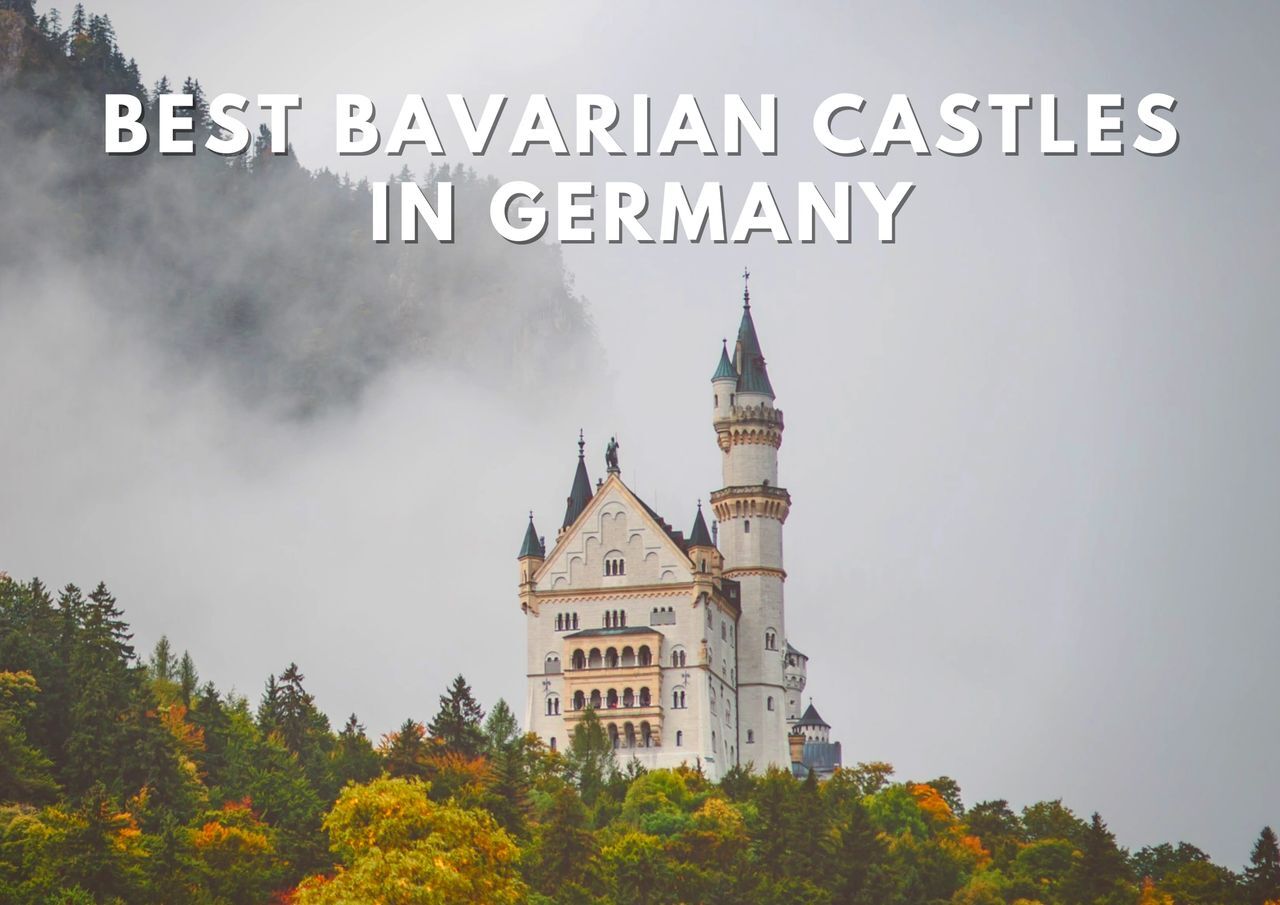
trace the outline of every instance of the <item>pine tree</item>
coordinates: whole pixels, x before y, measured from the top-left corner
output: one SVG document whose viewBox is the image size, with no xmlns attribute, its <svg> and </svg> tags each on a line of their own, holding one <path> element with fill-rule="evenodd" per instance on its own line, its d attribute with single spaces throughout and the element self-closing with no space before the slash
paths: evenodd
<svg viewBox="0 0 1280 905">
<path fill-rule="evenodd" d="M 1091 905 L 1118 893 L 1129 879 L 1131 873 L 1126 855 L 1116 844 L 1115 838 L 1099 814 L 1095 812 L 1083 833 L 1080 846 L 1081 856 L 1067 882 L 1067 901 L 1076 905 Z"/>
<path fill-rule="evenodd" d="M 352 713 L 338 736 L 334 750 L 332 772 L 336 785 L 340 788 L 349 782 L 364 783 L 376 778 L 382 772 L 382 763 L 365 732 L 365 728 Z"/>
<path fill-rule="evenodd" d="M 475 700 L 471 690 L 464 677 L 460 673 L 455 679 L 446 694 L 440 697 L 440 709 L 427 727 L 430 737 L 443 745 L 446 750 L 470 758 L 476 757 L 483 753 L 485 745 L 485 736 L 481 725 L 484 715 L 483 710 Z"/>
<path fill-rule="evenodd" d="M 598 798 L 605 788 L 618 774 L 613 747 L 594 709 L 589 707 L 574 729 L 565 757 L 565 773 L 567 778 L 576 783 L 583 800 L 588 806 L 594 806 Z"/>
<path fill-rule="evenodd" d="M 173 680 L 176 666 L 176 659 L 172 652 L 168 637 L 163 634 L 154 647 L 149 663 L 150 673 L 153 679 L 167 682 Z"/>
<path fill-rule="evenodd" d="M 387 773 L 392 777 L 421 778 L 428 772 L 426 763 L 428 750 L 425 738 L 426 732 L 422 724 L 407 718 L 400 729 L 383 737 L 380 749 Z"/>
<path fill-rule="evenodd" d="M 198 685 L 198 675 L 192 657 L 185 650 L 178 664 L 177 677 L 181 696 L 184 706 L 190 708 L 192 697 Z"/>
<path fill-rule="evenodd" d="M 1249 866 L 1244 869 L 1244 883 L 1250 905 L 1260 905 L 1267 902 L 1280 900 L 1280 845 L 1277 841 L 1277 836 L 1270 826 L 1265 826 L 1261 831 L 1251 853 Z"/>
</svg>

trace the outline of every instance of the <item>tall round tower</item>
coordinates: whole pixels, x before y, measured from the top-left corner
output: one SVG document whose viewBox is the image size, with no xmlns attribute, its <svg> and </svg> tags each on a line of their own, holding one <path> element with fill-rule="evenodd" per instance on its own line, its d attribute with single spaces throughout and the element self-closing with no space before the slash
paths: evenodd
<svg viewBox="0 0 1280 905">
<path fill-rule="evenodd" d="M 783 526 L 790 508 L 790 495 L 778 484 L 777 455 L 784 429 L 782 412 L 773 406 L 775 398 L 751 314 L 749 290 L 744 287 L 743 314 L 731 361 L 726 346 L 713 379 L 714 410 L 713 421 L 722 458 L 723 487 L 711 494 L 712 507 L 720 524 L 718 543 L 724 558 L 724 577 L 741 583 L 741 612 L 737 636 L 737 675 L 740 761 L 753 763 L 757 771 L 772 766 L 788 767 L 790 760 L 786 704 L 788 697 L 784 669 L 785 633 L 783 591 Z"/>
</svg>

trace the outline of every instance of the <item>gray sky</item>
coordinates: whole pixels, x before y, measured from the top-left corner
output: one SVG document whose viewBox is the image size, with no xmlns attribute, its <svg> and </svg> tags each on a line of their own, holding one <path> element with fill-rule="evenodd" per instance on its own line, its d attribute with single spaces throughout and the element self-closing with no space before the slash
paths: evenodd
<svg viewBox="0 0 1280 905">
<path fill-rule="evenodd" d="M 788 427 L 779 467 L 795 503 L 787 526 L 788 636 L 810 659 L 810 693 L 852 760 L 885 759 L 909 777 L 955 776 L 968 802 L 1004 796 L 1016 806 L 1059 796 L 1080 813 L 1099 810 L 1128 847 L 1182 838 L 1237 866 L 1263 823 L 1280 823 L 1275 643 L 1280 634 L 1280 416 L 1275 254 L 1277 17 L 1274 7 L 1073 4 L 1068 12 L 1011 5 L 792 5 L 782 20 L 765 4 L 600 7 L 587 16 L 537 4 L 366 5 L 172 4 L 103 0 L 127 53 L 137 57 L 147 80 L 196 74 L 210 92 L 300 91 L 306 103 L 291 136 L 304 165 L 333 165 L 330 102 L 337 91 L 369 94 L 390 112 L 407 91 L 427 94 L 448 147 L 444 93 L 510 93 L 514 107 L 480 170 L 502 178 L 725 182 L 729 195 L 767 178 L 787 208 L 797 180 L 915 180 L 894 247 L 873 244 L 867 220 L 852 244 L 565 248 L 609 359 L 606 372 L 583 371 L 589 402 L 557 411 L 555 386 L 533 404 L 425 370 L 398 372 L 378 385 L 362 408 L 303 426 L 273 423 L 200 384 L 173 387 L 126 326 L 96 319 L 77 303 L 86 286 L 2 325 L 31 341 L 6 351 L 7 399 L 27 425 L 27 443 L 2 449 L 1 567 L 55 583 L 109 581 L 147 648 L 162 631 L 192 652 L 204 676 L 257 697 L 266 675 L 296 660 L 333 718 L 356 709 L 374 734 L 431 713 L 448 678 L 462 670 L 485 701 L 522 698 L 522 635 L 513 556 L 530 506 L 543 533 L 554 534 L 570 482 L 577 427 L 586 427 L 595 478 L 609 432 L 621 438 L 625 480 L 679 528 L 719 480 L 707 381 L 739 315 L 740 270 L 749 263 L 756 323 Z M 940 131 L 935 105 L 951 91 L 1057 93 L 1064 133 L 1082 142 L 1086 92 L 1173 93 L 1182 146 L 1169 158 L 1040 158 L 1034 117 L 1024 124 L 1022 157 L 1002 158 L 991 110 L 979 112 L 985 144 L 973 158 L 834 158 L 813 143 L 808 118 L 819 99 L 841 90 L 867 97 L 866 139 L 892 91 L 909 93 L 931 139 Z M 678 92 L 698 93 L 710 120 L 723 93 L 779 94 L 781 150 L 776 158 L 509 158 L 503 152 L 525 93 L 546 92 L 567 111 L 574 92 L 649 93 L 660 112 Z M 109 340 L 118 350 L 112 374 L 94 373 L 76 356 Z M 402 165 L 378 155 L 340 166 L 376 177 Z M 94 437 L 93 455 L 67 437 Z"/>
</svg>

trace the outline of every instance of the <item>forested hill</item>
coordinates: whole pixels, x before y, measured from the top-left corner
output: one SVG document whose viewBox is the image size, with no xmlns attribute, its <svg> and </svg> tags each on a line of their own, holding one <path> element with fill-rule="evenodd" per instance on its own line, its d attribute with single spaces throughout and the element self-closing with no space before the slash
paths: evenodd
<svg viewBox="0 0 1280 905">
<path fill-rule="evenodd" d="M 599 720 L 589 712 L 559 754 L 524 733 L 502 700 L 485 713 L 461 675 L 441 696 L 429 723 L 411 718 L 373 745 L 354 714 L 335 732 L 292 663 L 268 678 L 257 702 L 221 691 L 163 637 L 145 661 L 134 652 L 120 605 L 102 584 L 88 595 L 72 585 L 55 594 L 39 582 L 19 583 L 0 573 L 0 901 L 12 905 L 135 903 L 142 905 L 370 905 L 533 902 L 543 905 L 794 905 L 798 903 L 885 905 L 1259 905 L 1280 900 L 1280 850 L 1271 829 L 1263 829 L 1242 872 L 1217 865 L 1192 844 L 1160 844 L 1131 853 L 1120 847 L 1099 814 L 1083 819 L 1058 800 L 1014 810 L 1003 800 L 968 803 L 952 778 L 898 782 L 887 763 L 861 763 L 822 784 L 777 770 L 759 777 L 737 768 L 718 784 L 707 781 L 696 762 L 674 771 L 651 771 L 617 758 Z"/>
<path fill-rule="evenodd" d="M 556 246 L 514 246 L 501 241 L 488 226 L 486 181 L 461 168 L 432 170 L 416 177 L 427 183 L 445 176 L 455 183 L 459 241 L 451 246 L 371 242 L 368 188 L 326 170 L 308 171 L 293 157 L 262 153 L 270 134 L 260 133 L 252 157 L 226 159 L 202 150 L 202 139 L 211 129 L 199 80 L 159 78 L 145 89 L 138 65 L 122 51 L 109 18 L 76 7 L 68 23 L 55 11 L 34 10 L 29 0 L 0 0 L 0 310 L 78 294 L 148 339 L 167 365 L 213 372 L 244 401 L 262 402 L 297 415 L 356 399 L 370 381 L 399 363 L 427 361 L 472 380 L 528 390 L 599 359 L 600 351 L 581 299 L 574 294 Z M 109 91 L 150 97 L 146 121 L 154 122 L 155 94 L 181 91 L 196 95 L 195 157 L 108 157 L 102 150 L 102 95 Z"/>
</svg>

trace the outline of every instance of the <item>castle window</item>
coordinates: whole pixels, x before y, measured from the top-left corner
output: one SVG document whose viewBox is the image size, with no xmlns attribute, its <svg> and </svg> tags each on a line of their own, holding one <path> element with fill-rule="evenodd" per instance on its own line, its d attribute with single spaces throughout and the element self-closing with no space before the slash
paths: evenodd
<svg viewBox="0 0 1280 905">
<path fill-rule="evenodd" d="M 768 696 L 767 699 L 767 711 L 774 711 L 774 700 L 772 696 Z"/>
<path fill-rule="evenodd" d="M 606 650 L 604 661 L 605 668 L 615 668 L 619 665 L 618 651 L 614 648 L 611 647 Z"/>
<path fill-rule="evenodd" d="M 560 631 L 563 629 L 563 625 L 562 621 L 563 617 L 559 614 L 557 614 L 555 620 L 555 625 L 556 631 Z"/>
<path fill-rule="evenodd" d="M 721 630 L 722 640 L 727 640 L 727 625 L 722 622 L 721 626 Z"/>
<path fill-rule="evenodd" d="M 765 648 L 768 650 L 777 650 L 776 632 L 770 628 L 765 634 Z"/>
<path fill-rule="evenodd" d="M 593 689 L 590 696 L 590 705 L 592 709 L 600 709 L 602 701 L 600 691 L 597 689 Z"/>
<path fill-rule="evenodd" d="M 648 687 L 643 687 L 640 689 L 639 700 L 639 707 L 649 707 L 651 704 L 650 692 Z"/>
<path fill-rule="evenodd" d="M 625 575 L 625 560 L 620 556 L 613 556 L 605 559 L 605 576 L 618 576 Z"/>
<path fill-rule="evenodd" d="M 652 655 L 650 649 L 647 645 L 643 645 L 639 648 L 638 657 L 638 662 L 639 666 L 646 667 L 652 665 Z"/>
<path fill-rule="evenodd" d="M 623 706 L 627 708 L 633 707 L 635 702 L 633 690 L 629 687 L 624 689 L 623 696 Z"/>
<path fill-rule="evenodd" d="M 573 652 L 572 663 L 572 668 L 576 670 L 586 668 L 586 658 L 582 650 L 577 650 Z"/>
<path fill-rule="evenodd" d="M 750 520 L 745 518 L 744 523 L 744 533 L 750 533 Z"/>
<path fill-rule="evenodd" d="M 677 730 L 676 735 L 676 746 L 681 748 L 683 741 L 683 730 Z"/>
<path fill-rule="evenodd" d="M 640 729 L 641 733 L 641 741 L 642 747 L 647 748 L 651 747 L 652 738 L 650 724 L 646 721 L 641 723 Z"/>
<path fill-rule="evenodd" d="M 557 741 L 555 737 L 551 737 L 549 741 L 549 746 L 551 751 L 554 752 L 557 750 Z"/>
<path fill-rule="evenodd" d="M 754 743 L 754 734 L 753 730 L 747 730 L 746 735 L 746 742 L 749 744 Z"/>
<path fill-rule="evenodd" d="M 580 690 L 575 693 L 573 699 L 573 710 L 583 710 L 585 707 L 586 699 L 583 691 Z"/>
<path fill-rule="evenodd" d="M 547 655 L 545 662 L 545 672 L 549 674 L 557 674 L 561 672 L 561 664 L 558 654 L 552 653 Z"/>
<path fill-rule="evenodd" d="M 685 691 L 682 689 L 673 690 L 673 696 L 672 703 L 673 709 L 685 709 L 686 705 Z"/>
<path fill-rule="evenodd" d="M 616 689 L 609 689 L 607 695 L 607 709 L 617 709 L 619 702 L 619 697 Z"/>
<path fill-rule="evenodd" d="M 558 715 L 560 712 L 559 696 L 554 694 L 548 696 L 545 703 L 546 711 L 546 715 Z"/>
<path fill-rule="evenodd" d="M 620 747 L 619 734 L 616 724 L 610 724 L 608 730 L 610 741 L 613 748 L 616 749 Z"/>
<path fill-rule="evenodd" d="M 572 629 L 577 630 L 579 626 L 578 619 L 578 615 L 575 611 L 572 615 Z"/>
</svg>

